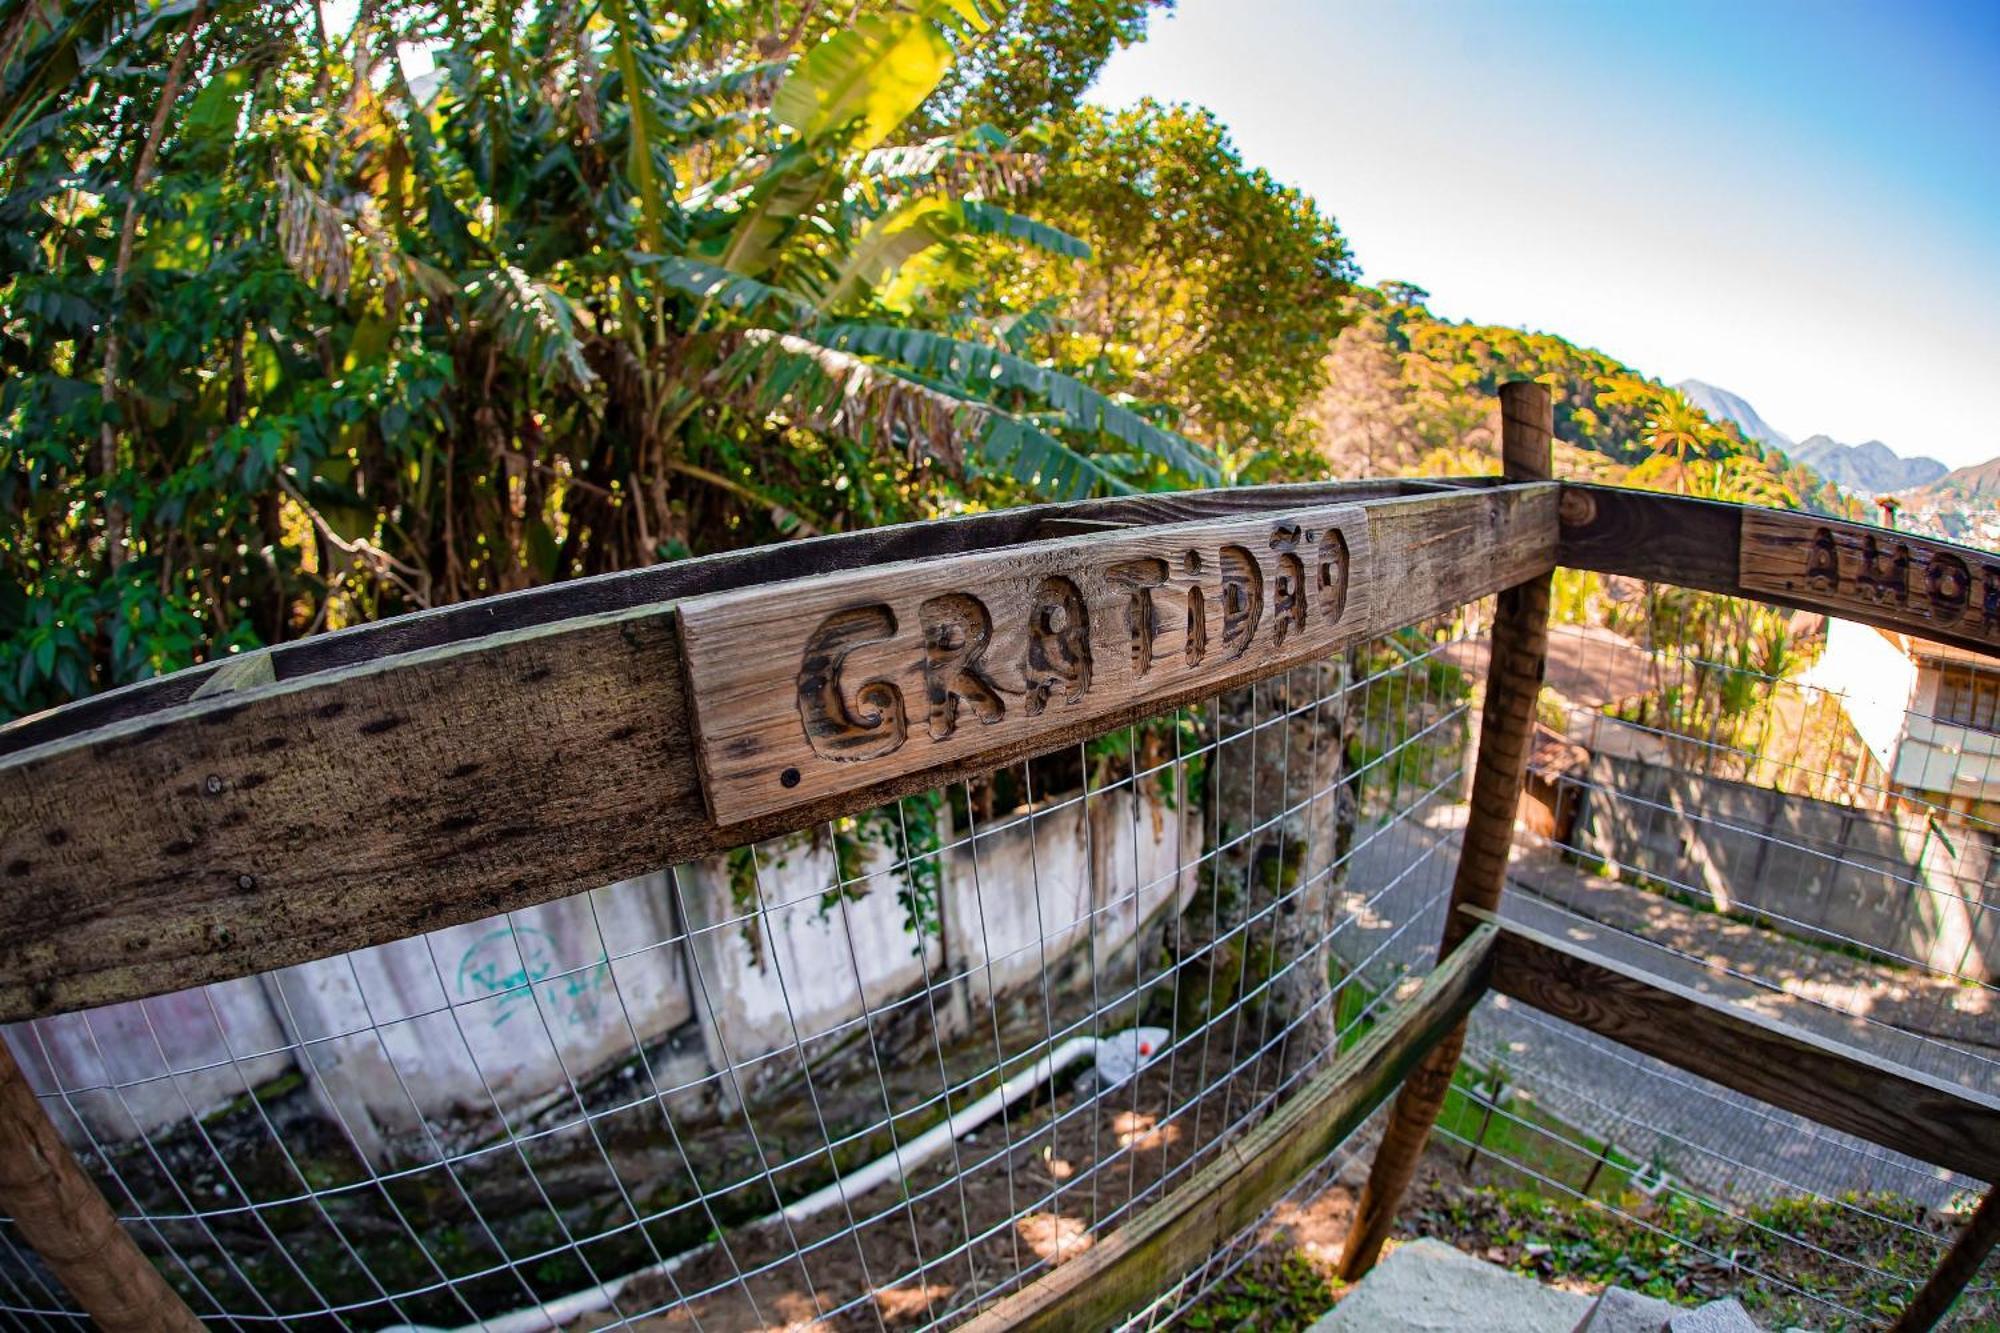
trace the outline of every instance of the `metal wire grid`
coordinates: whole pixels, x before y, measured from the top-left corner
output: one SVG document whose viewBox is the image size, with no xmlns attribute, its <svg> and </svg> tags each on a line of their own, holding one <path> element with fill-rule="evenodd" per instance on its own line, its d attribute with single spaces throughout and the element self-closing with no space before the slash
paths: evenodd
<svg viewBox="0 0 2000 1333">
<path fill-rule="evenodd" d="M 1844 693 L 1688 655 L 1650 652 L 1663 692 L 1760 698 L 1744 719 L 1751 743 L 1675 731 L 1655 718 L 1623 716 L 1557 700 L 1564 735 L 1587 742 L 1594 754 L 1621 749 L 1641 757 L 1630 767 L 1570 762 L 1557 780 L 1556 806 L 1578 810 L 1574 822 L 1547 836 L 1524 830 L 1524 851 L 1509 879 L 1527 921 L 1590 919 L 1609 948 L 1626 950 L 1642 966 L 1670 974 L 1698 965 L 1708 988 L 1755 999 L 1771 1010 L 1919 1069 L 1978 1088 L 2000 1088 L 2000 861 L 1992 855 L 2000 832 L 1981 807 L 1955 808 L 1889 780 L 1872 758 L 1846 762 L 1860 747 Z M 2000 766 L 1990 756 L 1953 754 L 1952 777 L 2000 787 Z M 1581 660 L 1615 651 L 1607 641 L 1568 631 Z M 1616 943 L 1618 935 L 1645 941 L 1644 951 Z M 1935 720 L 1913 706 L 1905 724 Z"/>
<path fill-rule="evenodd" d="M 1491 1109 L 1489 1121 L 1573 1157 L 1573 1174 L 1553 1174 L 1544 1153 L 1529 1161 L 1477 1132 L 1440 1124 L 1435 1139 L 1502 1167 L 1499 1179 L 1577 1203 L 1685 1246 L 1767 1302 L 1786 1296 L 1817 1325 L 1886 1323 L 1884 1307 L 1857 1308 L 1851 1289 L 1905 1296 L 1948 1248 L 1948 1230 L 1922 1221 L 1975 1195 L 1981 1184 L 1828 1129 L 1496 996 L 1475 1011 L 1462 1080 L 1467 1105 Z M 1994 1087 L 1997 1021 L 1991 980 L 1971 973 L 1969 949 L 1934 967 L 1883 933 L 1847 936 L 1785 909 L 1770 882 L 1731 878 L 1731 915 L 1681 905 L 1710 898 L 1710 886 L 1581 845 L 1576 827 L 1538 834 L 1524 821 L 1503 914 L 1660 974 L 1741 999 L 1921 1069 L 1976 1086 Z M 1907 822 L 1948 821 L 1970 846 L 1991 836 L 1991 824 L 1974 811 L 1953 810 L 1888 784 L 1853 732 L 1840 692 L 1568 625 L 1552 626 L 1552 685 L 1541 714 L 1552 733 L 1596 752 L 1640 752 L 1653 764 L 1768 786 L 1795 800 L 1898 809 Z M 1761 838 L 1829 869 L 1857 870 L 1909 901 L 1943 898 L 1984 922 L 1994 894 L 1988 864 L 1962 854 L 1912 874 L 1689 807 L 1648 799 L 1593 777 L 1586 763 L 1562 769 L 1543 789 L 1553 817 L 1583 796 L 1639 809 L 1654 824 L 1670 819 Z M 1423 804 L 1403 819 L 1409 837 L 1444 854 L 1408 856 L 1410 871 L 1380 896 L 1388 918 L 1413 924 L 1370 956 L 1375 968 L 1420 961 L 1435 937 L 1465 809 L 1452 801 Z M 1785 1214 L 1753 1209 L 1777 1200 L 1804 1201 L 1826 1214 L 1892 1234 L 1911 1256 L 1896 1273 L 1767 1219 Z M 1266 1217 L 1131 1325 L 1156 1328 L 1190 1311 L 1274 1239 Z M 1661 725 L 1653 710 L 1632 707 L 1678 691 L 1683 714 L 1706 722 L 1701 702 L 1744 687 L 1763 700 L 1746 721 L 1752 745 Z M 1675 1201 L 1726 1223 L 1776 1257 L 1764 1263 L 1688 1229 Z M 1990 1264 L 1959 1309 L 1974 1325 L 1991 1314 L 2000 1273 Z M 1640 1168 L 1644 1189 L 1593 1190 L 1614 1159 Z M 1350 941 L 1368 938 L 1367 907 L 1351 901 Z M 1476 671 L 1478 643 L 1448 645 L 1446 655 Z M 1477 1085 L 1484 1072 L 1499 1073 L 1508 1089 L 1495 1103 Z M 1989 760 L 1972 755 L 1957 770 L 1985 779 Z M 1545 746 L 1537 756 L 1546 779 L 1564 760 Z M 1892 925 L 1909 925 L 1910 913 L 1883 912 Z M 1329 1162 L 1347 1161 L 1353 1138 Z M 1311 1198 L 1312 1183 L 1287 1197 Z"/>
<path fill-rule="evenodd" d="M 285 1031 L 280 1041 L 248 1042 L 219 988 L 21 1026 L 9 1032 L 18 1052 L 52 1084 L 42 1099 L 125 1220 L 202 1317 L 217 1326 L 545 1325 L 532 1308 L 568 1296 L 601 1321 L 731 1329 L 811 1321 L 870 1329 L 946 1322 L 1062 1261 L 1203 1164 L 1312 1072 L 1391 997 L 1394 978 L 1433 950 L 1441 890 L 1396 922 L 1380 914 L 1412 881 L 1432 882 L 1440 845 L 1413 830 L 1418 816 L 1457 799 L 1465 761 L 1466 693 L 1440 651 L 1466 637 L 1459 627 L 1406 634 L 921 803 L 741 857 L 583 895 L 595 957 L 547 963 L 532 912 L 500 919 L 514 959 L 485 994 L 455 998 L 438 936 L 416 943 L 429 985 L 415 996 L 384 985 L 376 950 L 312 967 L 336 969 L 358 1021 L 316 1029 L 296 974 L 258 979 Z M 1047 1066 L 1080 1037 L 1101 1051 L 1148 1024 L 1169 1034 L 1134 1077 L 1059 1073 L 976 1129 L 956 1124 L 982 1098 Z M 7 1223 L 0 1228 L 0 1309 L 16 1327 L 65 1327 L 81 1319 Z M 633 1017 L 640 966 L 671 950 L 683 961 L 693 1019 L 663 1035 Z M 751 966 L 776 981 L 778 1038 L 745 1044 L 729 1013 L 746 978 L 715 963 L 760 936 Z M 586 980 L 624 1031 L 623 1059 L 589 1064 L 565 1017 Z M 548 1050 L 559 1073 L 547 1094 L 526 1096 L 479 1026 L 504 1009 L 508 1045 Z M 324 1072 L 364 1056 L 388 1078 L 368 1096 L 397 1103 L 405 1132 L 393 1141 Z M 885 986 L 879 904 L 902 908 L 916 984 Z M 673 928 L 636 940 L 605 924 L 639 892 L 665 894 Z M 806 914 L 832 947 L 803 968 L 770 937 Z M 988 914 L 1030 900 L 1036 928 L 1017 943 L 994 945 Z M 219 1058 L 189 1059 L 176 1033 L 196 995 Z M 426 1059 L 442 1050 L 469 1075 L 440 1112 Z M 946 874 L 969 891 L 975 923 L 936 920 L 960 899 L 920 891 Z M 845 1013 L 800 1012 L 830 976 L 852 985 Z M 843 1182 L 886 1158 L 897 1169 L 866 1194 Z M 902 1160 L 939 1123 L 947 1149 L 924 1162 Z M 128 1076 L 135 1047 L 158 1071 Z M 1366 934 L 1368 948 L 1340 955 L 1345 936 Z M 741 902 L 714 892 L 733 871 Z M 942 947 L 978 935 L 980 951 Z M 1064 906 L 1061 880 L 1084 883 Z"/>
<path fill-rule="evenodd" d="M 1935 1192 L 1935 1170 L 1745 1097 L 1520 1006 L 1494 998 L 1476 1015 L 1467 1059 L 1520 1071 L 1516 1094 L 1472 1097 L 1482 1121 L 1476 1131 L 1441 1123 L 1437 1137 L 1502 1168 L 1499 1179 L 1526 1183 L 1538 1193 L 1570 1200 L 1673 1242 L 1707 1261 L 1735 1289 L 1751 1288 L 1763 1303 L 1787 1296 L 1818 1327 L 1885 1325 L 1948 1250 L 1951 1236 L 1935 1221 L 1944 1202 L 1976 1199 L 1980 1183 L 1956 1178 L 1932 1208 L 1894 1208 L 1887 1201 Z M 1958 1314 L 1972 1328 L 1996 1314 L 2000 1264 L 1990 1264 L 1962 1296 Z M 1715 1146 L 1708 1124 L 1746 1119 L 1760 1123 L 1766 1134 L 1731 1152 Z M 1816 1162 L 1833 1152 L 1872 1168 L 1871 1180 L 1828 1183 Z M 1773 1200 L 1804 1201 L 1819 1221 L 1816 1240 L 1797 1213 L 1755 1206 Z M 1888 1237 L 1881 1256 L 1835 1239 L 1856 1233 Z M 1596 1189 L 1612 1160 L 1611 1176 L 1625 1181 Z M 1896 1257 L 1894 1272 L 1881 1265 L 1884 1255 Z"/>
<path fill-rule="evenodd" d="M 1571 696 L 1545 695 L 1543 720 L 1561 737 L 1586 748 L 1587 760 L 1544 747 L 1553 830 L 1523 833 L 1510 874 L 1505 915 L 1645 970 L 1753 1005 L 1766 1013 L 1972 1088 L 2000 1087 L 2000 1024 L 1990 822 L 1976 809 L 1952 808 L 1890 782 L 1856 737 L 1843 693 L 1674 650 L 1622 645 L 1600 632 L 1556 626 L 1552 657 L 1568 656 Z M 1537 1114 L 1500 1104 L 1491 1113 L 1529 1137 L 1556 1142 L 1587 1160 L 1613 1152 L 1647 1163 L 1661 1194 L 1726 1218 L 1781 1257 L 1792 1280 L 1724 1251 L 1709 1257 L 1832 1322 L 1875 1323 L 1884 1311 L 1853 1307 L 1837 1274 L 1902 1290 L 1942 1255 L 1949 1237 L 1911 1221 L 1905 1202 L 1935 1211 L 1973 1196 L 1980 1184 L 1780 1111 L 1506 1000 L 1489 1000 L 1475 1013 L 1467 1061 L 1497 1071 Z M 1923 1261 L 1899 1276 L 1748 1213 L 1776 1199 L 1802 1200 L 1898 1236 Z M 1840 811 L 1843 818 L 1927 833 L 1914 864 L 1815 834 L 1813 820 Z M 1589 1200 L 1634 1225 L 1671 1235 L 1700 1254 L 1715 1246 L 1674 1225 L 1672 1211 L 1628 1200 Z M 1477 1150 L 1552 1194 L 1582 1197 L 1578 1182 L 1483 1144 Z M 1729 804 L 1759 787 L 1782 794 L 1779 821 L 1751 818 Z M 1634 654 L 1647 681 L 1640 704 L 1591 685 L 1631 678 Z M 1936 948 L 1937 903 L 1960 921 L 1961 947 Z M 1716 700 L 1751 700 L 1734 731 L 1716 725 Z M 1985 781 L 1992 761 L 1971 754 L 1955 770 Z M 1994 1282 L 1989 1275 L 1965 1299 L 1991 1311 Z M 1597 837 L 1606 818 L 1623 823 L 1625 837 Z M 1658 705 L 1672 691 L 1683 706 L 1671 720 Z M 1441 1126 L 1440 1137 L 1472 1148 L 1474 1138 Z M 1634 765 L 1604 764 L 1604 753 L 1636 756 Z M 1872 898 L 1878 910 L 1835 914 Z M 1929 857 L 1949 837 L 1957 855 Z"/>
</svg>

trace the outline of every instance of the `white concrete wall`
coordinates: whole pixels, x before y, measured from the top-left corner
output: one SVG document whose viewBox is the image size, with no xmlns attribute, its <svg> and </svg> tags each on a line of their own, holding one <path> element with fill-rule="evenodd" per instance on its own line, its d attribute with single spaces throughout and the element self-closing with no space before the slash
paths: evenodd
<svg viewBox="0 0 2000 1333">
<path fill-rule="evenodd" d="M 999 819 L 978 828 L 978 837 L 954 848 L 948 860 L 946 930 L 955 970 L 971 971 L 974 994 L 984 994 L 989 983 L 1000 993 L 1039 981 L 1045 957 L 1054 959 L 1085 942 L 1095 921 L 1096 948 L 1105 955 L 1116 951 L 1161 910 L 1182 910 L 1195 892 L 1201 843 L 1200 817 L 1184 818 L 1150 793 L 1140 796 L 1122 790 L 1090 797 L 1088 819 L 1081 799 L 1070 797 Z"/>
<path fill-rule="evenodd" d="M 70 1093 L 51 1108 L 75 1142 L 128 1140 L 222 1110 L 250 1090 L 299 1067 L 321 1107 L 365 1154 L 382 1160 L 398 1145 L 463 1142 L 533 1115 L 682 1025 L 697 1022 L 713 1070 L 829 1035 L 945 976 L 968 971 L 975 999 L 999 992 L 1038 982 L 1044 969 L 1093 940 L 1100 959 L 1124 947 L 1147 919 L 1184 906 L 1195 890 L 1201 829 L 1151 796 L 1119 791 L 1009 816 L 980 829 L 975 845 L 947 827 L 940 888 L 943 930 L 925 935 L 920 955 L 888 847 L 868 844 L 862 880 L 842 900 L 822 901 L 836 877 L 832 847 L 805 841 L 761 850 L 758 909 L 750 916 L 733 900 L 726 861 L 716 860 L 666 872 L 557 902 L 239 981 L 11 1028 L 5 1035 L 39 1094 Z"/>
<path fill-rule="evenodd" d="M 493 1124 L 494 1116 L 533 1110 L 604 1068 L 635 1055 L 634 1040 L 649 1042 L 692 1017 L 679 932 L 665 875 L 653 875 L 500 917 L 251 978 L 11 1028 L 6 1034 L 38 1094 L 80 1089 L 69 1097 L 95 1133 L 119 1140 L 221 1110 L 251 1088 L 302 1065 L 321 1104 L 367 1152 L 377 1153 L 386 1141 Z M 131 1086 L 101 1090 L 112 1079 Z"/>
<path fill-rule="evenodd" d="M 4 1036 L 31 1085 L 40 1094 L 67 1090 L 67 1098 L 48 1105 L 53 1118 L 73 1142 L 114 1141 L 152 1134 L 190 1116 L 207 1115 L 289 1069 L 293 1062 L 284 1030 L 271 1011 L 258 980 L 250 978 L 5 1028 Z"/>
<path fill-rule="evenodd" d="M 1913 696 L 1919 679 L 1916 665 L 1900 646 L 1874 627 L 1830 617 L 1828 621 L 1827 644 L 1820 658 L 1801 680 L 1836 695 L 1859 735 L 1885 771 L 1893 771 L 1904 734 L 1906 713 L 1914 707 Z"/>
<path fill-rule="evenodd" d="M 1981 801 L 2000 801 L 2000 735 L 1955 724 L 1935 720 L 1941 677 L 1935 666 L 1925 665 L 1918 671 L 1918 681 L 1907 721 L 1907 736 L 1893 771 L 1896 782 L 1915 789 Z"/>
</svg>

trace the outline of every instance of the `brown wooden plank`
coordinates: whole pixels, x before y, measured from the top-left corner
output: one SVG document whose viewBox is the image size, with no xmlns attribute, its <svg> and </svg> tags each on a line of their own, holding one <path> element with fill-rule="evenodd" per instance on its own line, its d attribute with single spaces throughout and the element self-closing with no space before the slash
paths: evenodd
<svg viewBox="0 0 2000 1333">
<path fill-rule="evenodd" d="M 1829 614 L 1986 653 L 2000 653 L 2000 554 L 1864 524 L 1849 523 L 1792 511 L 1778 511 L 1620 488 L 1566 483 L 1562 488 L 1560 565 L 1658 581 Z"/>
<path fill-rule="evenodd" d="M 679 614 L 700 764 L 710 811 L 724 825 L 802 807 L 860 785 L 921 771 L 1004 744 L 1031 744 L 1118 713 L 1208 695 L 1329 654 L 1380 628 L 1367 511 L 1352 505 L 1296 509 L 1265 516 L 1123 528 L 953 559 L 921 561 L 683 602 Z"/>
<path fill-rule="evenodd" d="M 1208 1259 L 1225 1242 L 1256 1221 L 1295 1182 L 1358 1127 L 1441 1035 L 1459 1025 L 1485 991 L 1495 931 L 1482 925 L 1433 971 L 1414 995 L 1391 1008 L 1361 1042 L 1335 1060 L 1246 1137 L 1225 1146 L 1208 1166 L 1089 1250 L 981 1313 L 964 1327 L 979 1332 L 1108 1328 Z"/>
<path fill-rule="evenodd" d="M 1546 572 L 1502 592 L 1498 599 L 1468 820 L 1454 872 L 1450 906 L 1497 907 L 1503 889 L 1546 661 L 1551 578 Z M 1343 1280 L 1358 1281 L 1376 1262 L 1441 1109 L 1463 1049 L 1465 1031 L 1462 1025 L 1447 1034 L 1426 1056 L 1397 1094 L 1344 1244 L 1340 1272 Z M 1504 474 L 1517 480 L 1546 479 L 1552 474 L 1553 402 L 1549 389 L 1540 383 L 1517 380 L 1501 387 L 1502 449 Z M 1472 927 L 1469 917 L 1448 910 L 1440 942 L 1440 954 L 1448 954 Z"/>
<path fill-rule="evenodd" d="M 1875 1053 L 1797 1029 L 1735 1004 L 1648 974 L 1540 932 L 1467 908 L 1476 919 L 1499 926 L 1492 976 L 1493 990 L 1749 1096 L 1895 1151 L 1990 1183 L 2000 1176 L 2000 1099 L 1888 1061 Z"/>
<path fill-rule="evenodd" d="M 64 1143 L 23 1076 L 8 1045 L 0 1041 L 0 1208 L 98 1328 L 120 1333 L 200 1333 L 199 1321 L 141 1252 Z"/>
<path fill-rule="evenodd" d="M 472 639 L 183 703 L 0 758 L 0 919 L 8 923 L 10 949 L 0 954 L 0 1022 L 132 999 L 324 957 L 564 896 L 787 831 L 1023 759 L 1158 711 L 1152 698 L 1063 734 L 1036 737 L 828 797 L 817 805 L 723 829 L 707 815 L 695 768 L 675 609 L 670 603 L 575 618 Z M 1364 501 L 1379 585 L 1410 622 L 1549 569 L 1555 549 L 1555 488 L 1545 486 L 1473 489 Z M 1207 497 L 1149 497 L 1145 512 L 1169 521 L 1206 517 Z"/>
<path fill-rule="evenodd" d="M 1560 565 L 1732 594 L 1738 590 L 1737 563 L 1742 506 L 1625 488 L 1564 482 L 1562 487 Z"/>
<path fill-rule="evenodd" d="M 1739 564 L 1741 585 L 1752 593 L 1811 601 L 1850 618 L 1881 616 L 1923 637 L 1962 636 L 1976 640 L 1988 652 L 2000 653 L 2000 556 L 1867 525 L 1829 521 L 1806 515 L 1747 509 L 1743 517 Z"/>
<path fill-rule="evenodd" d="M 584 616 L 635 610 L 672 600 L 894 561 L 938 557 L 994 549 L 1098 526 L 1166 522 L 1434 492 L 1437 483 L 1371 478 L 1130 496 L 1028 506 L 875 528 L 741 550 L 587 578 L 447 606 L 273 646 L 267 650 L 275 679 L 285 680 Z M 187 702 L 230 658 L 114 690 L 0 727 L 0 756 Z M 1494 479 L 1467 478 L 1454 484 L 1478 487 Z"/>
</svg>

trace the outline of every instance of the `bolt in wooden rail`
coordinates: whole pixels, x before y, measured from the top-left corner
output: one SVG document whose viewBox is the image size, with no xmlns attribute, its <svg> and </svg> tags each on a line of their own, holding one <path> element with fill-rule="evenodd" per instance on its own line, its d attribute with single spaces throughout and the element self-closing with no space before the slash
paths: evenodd
<svg viewBox="0 0 2000 1333">
<path fill-rule="evenodd" d="M 119 1333 L 201 1329 L 201 1323 L 139 1249 L 59 1136 L 4 1041 L 0 1043 L 0 1205 L 32 1247 L 100 1328 Z"/>
<path fill-rule="evenodd" d="M 1503 887 L 1546 657 L 1551 578 L 1546 572 L 1501 592 L 1491 638 L 1491 654 L 1470 805 L 1440 949 L 1447 956 L 1471 933 L 1471 922 L 1455 909 L 1461 906 L 1496 907 Z M 1412 1072 L 1395 1101 L 1341 1257 L 1341 1277 L 1355 1281 L 1374 1265 L 1446 1096 L 1465 1042 L 1466 1024 L 1462 1019 Z M 1501 388 L 1503 474 L 1511 481 L 1548 480 L 1552 475 L 1553 404 L 1546 385 L 1516 381 Z"/>
</svg>

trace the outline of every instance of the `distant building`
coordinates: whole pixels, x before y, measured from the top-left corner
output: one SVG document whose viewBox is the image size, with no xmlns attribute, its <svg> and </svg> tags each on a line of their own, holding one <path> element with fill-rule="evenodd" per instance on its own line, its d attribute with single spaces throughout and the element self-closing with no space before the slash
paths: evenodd
<svg viewBox="0 0 2000 1333">
<path fill-rule="evenodd" d="M 1987 824 L 2000 822 L 2000 662 L 1936 642 L 1835 618 L 1829 620 L 1825 650 L 1805 681 L 1835 694 L 1879 769 L 1874 781 L 1891 797 L 1904 797 Z"/>
</svg>

